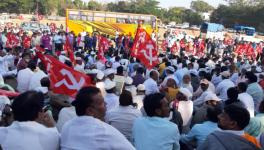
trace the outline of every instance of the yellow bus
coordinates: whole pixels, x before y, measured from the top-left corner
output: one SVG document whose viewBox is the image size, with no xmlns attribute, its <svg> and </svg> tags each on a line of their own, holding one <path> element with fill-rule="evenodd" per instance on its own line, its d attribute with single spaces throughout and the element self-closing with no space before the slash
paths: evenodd
<svg viewBox="0 0 264 150">
<path fill-rule="evenodd" d="M 150 35 L 153 31 L 157 32 L 158 29 L 157 24 L 159 20 L 158 20 L 156 16 L 150 15 L 139 14 L 127 13 L 107 12 L 103 11 L 79 10 L 73 9 L 66 9 L 66 26 L 68 31 L 72 31 L 76 34 L 80 33 L 85 31 L 89 33 L 97 32 L 110 35 L 111 36 L 116 36 L 117 32 L 121 34 L 128 35 L 130 34 L 134 37 L 139 22 L 141 22 L 143 27 Z"/>
</svg>

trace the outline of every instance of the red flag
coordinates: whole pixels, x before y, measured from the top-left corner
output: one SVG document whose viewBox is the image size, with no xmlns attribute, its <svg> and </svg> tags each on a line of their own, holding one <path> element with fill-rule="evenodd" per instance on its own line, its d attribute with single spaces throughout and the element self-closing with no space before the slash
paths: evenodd
<svg viewBox="0 0 264 150">
<path fill-rule="evenodd" d="M 133 55 L 137 58 L 149 69 L 153 68 L 155 66 L 159 63 L 157 55 L 158 52 L 157 51 L 156 43 L 151 39 L 149 34 L 142 28 L 138 28 L 138 30 L 135 39 L 136 39 L 134 43 L 133 47 L 135 50 Z"/>
<path fill-rule="evenodd" d="M 176 43 L 175 41 L 171 48 L 171 52 L 175 53 L 178 52 L 178 47 Z"/>
<path fill-rule="evenodd" d="M 67 54 L 68 52 L 68 55 L 70 59 L 74 66 L 76 63 L 74 56 L 74 53 L 72 49 L 73 49 L 69 41 L 69 39 L 70 38 L 66 37 L 66 41 L 64 45 L 64 49 Z"/>
<path fill-rule="evenodd" d="M 29 49 L 31 44 L 31 38 L 27 36 L 26 36 L 23 41 L 23 45 L 25 49 Z"/>
<path fill-rule="evenodd" d="M 237 54 L 238 56 L 239 54 L 239 56 L 243 54 L 244 49 L 244 45 L 240 44 L 241 45 L 238 45 L 235 51 Z"/>
<path fill-rule="evenodd" d="M 163 40 L 162 43 L 161 47 L 164 52 L 166 52 L 168 45 L 167 41 L 165 40 Z"/>
<path fill-rule="evenodd" d="M 6 47 L 9 48 L 17 47 L 19 44 L 19 40 L 16 36 L 15 34 L 11 33 L 7 33 L 7 36 Z"/>
<path fill-rule="evenodd" d="M 249 60 L 251 57 L 251 59 L 255 59 L 256 56 L 255 55 L 254 49 L 251 43 L 250 43 L 247 45 L 246 54 Z"/>
<path fill-rule="evenodd" d="M 131 56 L 135 56 L 134 57 L 137 55 L 139 48 L 139 46 L 143 44 L 147 41 L 151 40 L 151 38 L 149 34 L 139 25 L 137 29 L 136 35 L 135 38 L 132 49 L 131 50 Z"/>
<path fill-rule="evenodd" d="M 91 81 L 90 77 L 84 74 L 73 69 L 62 63 L 55 58 L 49 55 L 44 55 L 39 52 L 37 52 L 37 54 L 41 60 L 42 62 L 43 60 L 45 65 L 46 64 L 47 71 L 51 82 L 51 86 L 54 93 L 60 94 L 64 94 L 69 96 L 74 97 L 81 88 L 85 86 L 91 85 Z"/>
<path fill-rule="evenodd" d="M 99 37 L 98 50 L 98 56 L 97 56 L 99 60 L 103 62 L 104 63 L 107 61 L 105 57 L 104 58 L 104 54 L 107 50 L 108 52 L 108 50 L 110 46 L 108 39 L 105 37 L 101 36 Z"/>
<path fill-rule="evenodd" d="M 256 48 L 256 50 L 258 54 L 262 54 L 262 48 L 261 44 L 258 44 Z"/>
</svg>

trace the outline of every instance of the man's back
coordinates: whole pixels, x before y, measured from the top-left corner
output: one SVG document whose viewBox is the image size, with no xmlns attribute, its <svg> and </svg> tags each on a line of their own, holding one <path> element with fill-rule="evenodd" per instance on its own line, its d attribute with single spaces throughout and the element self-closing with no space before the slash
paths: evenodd
<svg viewBox="0 0 264 150">
<path fill-rule="evenodd" d="M 73 119 L 69 121 L 63 126 L 61 134 L 61 149 L 64 150 L 103 150 L 107 149 L 110 150 L 134 150 L 134 148 L 126 139 L 121 133 L 111 126 L 95 118 L 88 116 L 82 116 Z"/>
<path fill-rule="evenodd" d="M 208 136 L 204 143 L 200 146 L 199 146 L 197 150 L 224 150 L 222 149 L 229 150 L 238 150 L 236 149 L 245 150 L 258 150 L 259 148 L 253 143 L 249 141 L 245 138 L 241 136 L 235 134 L 222 131 L 216 131 L 214 132 Z"/>
<path fill-rule="evenodd" d="M 235 86 L 233 82 L 229 79 L 224 79 L 226 80 L 221 81 L 216 88 L 216 94 L 219 94 L 219 98 L 223 100 L 224 101 L 226 101 L 228 99 L 227 94 L 227 90 L 230 88 Z"/>
<path fill-rule="evenodd" d="M 17 86 L 17 90 L 21 93 L 22 93 L 28 90 L 30 81 L 31 78 L 34 73 L 28 68 L 21 70 L 18 72 L 17 79 L 18 84 Z"/>
<path fill-rule="evenodd" d="M 18 122 L 14 121 L 12 125 L 8 127 L 4 127 L 0 128 L 0 145 L 1 145 L 3 149 L 12 150 L 55 150 L 59 148 L 59 134 L 56 128 L 47 128 L 44 126 L 38 123 L 33 121 L 23 122 Z"/>
<path fill-rule="evenodd" d="M 170 150 L 168 149 L 178 150 L 180 149 L 179 142 L 179 133 L 177 125 L 174 124 L 163 118 L 155 117 L 141 117 L 137 119 L 136 119 L 134 123 L 132 131 L 134 144 L 136 149 L 139 150 Z"/>
</svg>

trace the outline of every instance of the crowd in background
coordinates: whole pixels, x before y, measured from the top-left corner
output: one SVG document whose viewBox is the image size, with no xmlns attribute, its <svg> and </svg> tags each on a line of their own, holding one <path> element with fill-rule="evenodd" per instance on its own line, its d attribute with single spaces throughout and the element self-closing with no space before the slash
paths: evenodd
<svg viewBox="0 0 264 150">
<path fill-rule="evenodd" d="M 77 35 L 72 32 L 67 33 L 63 31 L 53 33 L 43 32 L 35 32 L 31 35 L 22 31 L 15 32 L 11 29 L 5 29 L 0 35 L 0 86 L 1 90 L 16 92 L 18 96 L 0 96 L 1 123 L 0 134 L 0 144 L 3 149 L 13 150 L 21 149 L 52 150 L 59 149 L 66 150 L 75 149 L 82 150 L 86 149 L 141 150 L 163 150 L 196 149 L 201 150 L 212 149 L 227 150 L 240 149 L 260 149 L 264 147 L 264 104 L 263 97 L 264 83 L 262 43 L 256 44 L 234 38 L 221 40 L 217 38 L 212 39 L 192 38 L 187 38 L 187 35 L 181 35 L 166 33 L 164 43 L 159 47 L 164 47 L 158 57 L 160 64 L 151 69 L 147 69 L 141 62 L 130 55 L 130 49 L 133 45 L 133 38 L 129 35 L 118 34 L 114 37 L 102 35 L 108 39 L 109 48 L 104 54 L 107 61 L 103 62 L 97 57 L 99 34 L 83 32 Z M 39 46 L 44 49 L 46 54 L 52 55 L 68 66 L 91 77 L 93 86 L 85 87 L 79 90 L 75 98 L 65 95 L 57 94 L 53 92 L 45 65 L 36 57 L 36 48 Z M 252 45 L 254 53 L 247 53 L 237 54 L 237 50 L 240 44 Z M 71 62 L 68 53 L 64 51 L 67 38 L 74 52 L 76 63 Z M 153 33 L 150 38 L 157 40 L 157 36 Z M 9 83 L 11 79 L 15 84 Z M 256 48 L 261 47 L 261 51 Z"/>
</svg>

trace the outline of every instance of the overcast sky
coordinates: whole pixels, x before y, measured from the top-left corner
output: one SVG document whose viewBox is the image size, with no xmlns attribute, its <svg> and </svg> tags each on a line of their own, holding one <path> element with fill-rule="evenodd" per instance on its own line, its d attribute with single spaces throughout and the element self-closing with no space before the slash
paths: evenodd
<svg viewBox="0 0 264 150">
<path fill-rule="evenodd" d="M 177 6 L 183 7 L 190 8 L 190 5 L 193 0 L 157 0 L 160 2 L 160 6 L 166 8 Z M 215 7 L 216 7 L 220 4 L 225 4 L 227 3 L 223 0 L 203 0 L 206 2 Z M 119 1 L 117 0 L 98 0 L 97 1 L 104 2 L 108 2 Z M 86 1 L 86 2 L 90 0 L 84 0 L 82 1 Z"/>
</svg>

